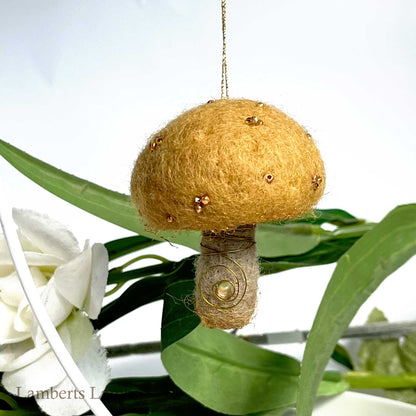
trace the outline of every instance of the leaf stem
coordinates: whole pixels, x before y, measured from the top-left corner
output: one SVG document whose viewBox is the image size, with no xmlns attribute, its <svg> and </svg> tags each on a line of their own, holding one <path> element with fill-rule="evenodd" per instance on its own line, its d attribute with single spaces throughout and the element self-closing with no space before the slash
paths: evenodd
<svg viewBox="0 0 416 416">
<path fill-rule="evenodd" d="M 369 372 L 350 371 L 344 374 L 343 377 L 344 381 L 350 384 L 350 388 L 371 389 L 390 389 L 416 387 L 416 373 L 406 373 L 395 375 L 386 375 Z"/>
<path fill-rule="evenodd" d="M 138 256 L 128 261 L 121 266 L 116 269 L 118 271 L 122 271 L 129 266 L 139 261 L 146 259 L 155 259 L 160 261 L 163 263 L 167 263 L 170 261 L 165 258 L 161 256 L 152 254 L 148 254 L 150 255 L 144 255 Z"/>
<path fill-rule="evenodd" d="M 5 393 L 1 392 L 0 393 L 0 400 L 8 404 L 13 410 L 18 409 L 19 409 L 19 407 L 16 401 L 9 395 Z"/>
</svg>

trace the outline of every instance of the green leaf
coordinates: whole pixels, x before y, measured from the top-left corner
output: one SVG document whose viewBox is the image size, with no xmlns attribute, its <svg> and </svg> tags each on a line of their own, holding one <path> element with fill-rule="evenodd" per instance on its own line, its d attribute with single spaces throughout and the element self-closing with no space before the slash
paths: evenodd
<svg viewBox="0 0 416 416">
<path fill-rule="evenodd" d="M 361 362 L 357 365 L 358 371 L 366 371 L 385 375 L 402 373 L 405 371 L 401 363 L 399 339 L 395 338 L 390 338 L 386 339 L 373 339 L 365 340 L 362 342 L 358 352 L 358 358 Z M 367 319 L 367 323 L 386 322 L 387 320 L 384 314 L 381 310 L 374 308 L 371 312 Z"/>
<path fill-rule="evenodd" d="M 327 240 L 345 239 L 355 237 L 360 237 L 366 232 L 373 228 L 373 224 L 364 222 L 351 217 L 350 221 L 336 229 L 331 231 L 323 229 L 321 226 L 328 219 L 334 220 L 338 218 L 335 214 L 329 215 L 329 214 L 320 220 L 323 222 L 316 220 L 298 220 L 290 222 L 277 223 L 271 222 L 257 225 L 256 236 L 258 250 L 261 256 L 266 257 L 277 257 L 303 254 L 315 248 L 318 244 Z M 326 210 L 329 211 L 344 211 L 338 210 Z"/>
<path fill-rule="evenodd" d="M 193 279 L 176 281 L 168 286 L 164 295 L 164 303 L 162 319 L 161 339 L 162 341 L 162 350 L 179 340 L 195 329 L 199 325 L 200 321 L 199 317 L 193 311 L 193 305 L 192 298 L 195 285 Z"/>
<path fill-rule="evenodd" d="M 68 202 L 98 217 L 124 228 L 155 240 L 164 241 L 168 240 L 175 243 L 184 245 L 199 250 L 200 233 L 196 232 L 163 233 L 153 234 L 147 230 L 142 219 L 137 215 L 137 211 L 127 195 L 112 191 L 85 180 L 69 174 L 29 155 L 4 141 L 0 140 L 0 154 L 19 171 L 33 181 L 55 195 Z"/>
<path fill-rule="evenodd" d="M 339 226 L 350 225 L 360 223 L 363 221 L 345 211 L 340 209 L 327 209 L 321 210 L 317 209 L 306 215 L 302 218 L 295 220 L 289 220 L 286 222 L 291 223 L 295 222 L 298 223 L 302 223 L 319 224 L 328 223 Z"/>
<path fill-rule="evenodd" d="M 208 416 L 213 416 L 218 414 L 202 406 L 178 388 L 174 384 L 169 377 L 126 378 L 112 380 L 106 388 L 102 398 L 106 405 L 113 414 L 117 415 L 133 411 L 137 414 L 142 415 L 167 415 L 171 416 L 175 415 L 180 416 L 184 415 L 191 416 L 195 415 Z"/>
<path fill-rule="evenodd" d="M 315 247 L 325 237 L 325 233 L 319 226 L 308 224 L 284 224 L 280 225 L 271 223 L 258 224 L 256 232 L 257 246 L 259 253 L 265 257 L 273 257 L 291 255 L 296 255 L 307 252 Z"/>
<path fill-rule="evenodd" d="M 366 233 L 374 228 L 374 224 L 370 223 L 353 225 L 340 228 L 331 232 L 327 231 L 321 230 L 320 242 L 311 250 L 301 254 L 276 257 L 272 258 L 268 257 L 261 259 L 261 268 L 262 274 L 268 274 L 280 272 L 294 268 L 301 267 L 305 267 L 317 265 L 328 264 L 336 261 L 360 238 Z"/>
<path fill-rule="evenodd" d="M 210 329 L 199 325 L 197 328 L 179 341 L 164 349 L 162 353 L 162 360 L 172 380 L 184 391 L 196 400 L 216 411 L 229 414 L 236 415 L 262 411 L 290 405 L 295 402 L 299 369 L 299 363 L 295 360 L 288 357 L 259 348 L 222 331 Z"/>
<path fill-rule="evenodd" d="M 40 413 L 33 397 L 31 398 L 25 398 L 13 396 L 13 397 L 6 391 L 4 387 L 0 384 L 0 416 L 29 416 L 39 415 Z M 4 373 L 0 373 L 0 380 L 2 375 Z"/>
<path fill-rule="evenodd" d="M 158 264 L 144 267 L 127 271 L 123 271 L 118 268 L 110 269 L 107 284 L 114 284 L 123 283 L 143 277 L 150 277 L 162 274 L 173 272 L 177 266 L 178 263 L 174 262 L 165 262 Z"/>
<path fill-rule="evenodd" d="M 372 372 L 378 374 L 397 374 L 405 372 L 400 359 L 400 350 L 399 339 L 373 339 L 364 341 L 361 346 L 358 353 L 358 357 L 362 364 L 358 366 L 358 370 Z"/>
<path fill-rule="evenodd" d="M 0 401 L 4 402 L 7 405 L 11 408 L 13 409 L 17 409 L 18 407 L 17 403 L 10 395 L 3 392 L 0 392 Z M 1 405 L 0 405 L 1 407 L 3 406 Z"/>
<path fill-rule="evenodd" d="M 385 395 L 389 398 L 402 401 L 416 405 L 416 390 L 408 387 L 416 387 L 416 333 L 410 333 L 405 336 L 404 344 L 401 346 L 399 338 L 367 340 L 362 342 L 358 353 L 358 357 L 361 362 L 357 366 L 359 371 L 363 372 L 361 379 L 359 374 L 350 373 L 348 376 L 352 383 L 356 385 L 360 383 L 365 387 L 371 384 L 386 388 Z M 367 320 L 368 323 L 375 322 L 382 322 L 387 320 L 383 312 L 374 307 Z"/>
<path fill-rule="evenodd" d="M 322 242 L 312 250 L 303 254 L 295 256 L 287 256 L 272 258 L 261 258 L 261 271 L 262 275 L 272 274 L 295 268 L 327 264 L 335 262 L 358 240 L 358 236 L 353 238 L 345 239 L 335 239 Z"/>
<path fill-rule="evenodd" d="M 411 404 L 416 405 L 416 389 L 412 388 L 405 388 L 401 389 L 390 389 L 385 391 L 385 393 L 386 397 L 394 400 L 398 400 L 407 403 Z"/>
<path fill-rule="evenodd" d="M 117 274 L 115 280 L 110 276 L 111 284 L 117 281 L 126 281 L 134 278 L 143 277 L 143 278 L 134 283 L 116 299 L 107 305 L 103 307 L 97 320 L 91 321 L 96 329 L 101 329 L 111 323 L 128 313 L 146 304 L 162 299 L 167 286 L 178 280 L 194 279 L 194 266 L 195 256 L 192 256 L 176 263 L 171 262 Z M 150 274 L 160 273 L 164 272 L 162 275 L 156 276 Z M 119 277 L 127 274 L 128 277 Z"/>
<path fill-rule="evenodd" d="M 320 305 L 307 341 L 303 362 L 297 406 L 299 416 L 307 416 L 311 414 L 318 386 L 326 365 L 337 341 L 345 330 L 359 308 L 384 279 L 403 264 L 416 253 L 416 204 L 412 204 L 398 207 L 391 212 L 371 231 L 367 233 L 350 249 L 341 257 L 326 290 Z"/>
<path fill-rule="evenodd" d="M 408 372 L 416 373 L 416 332 L 412 332 L 407 334 L 403 344 L 400 351 L 401 355 L 401 360 L 404 368 Z"/>
<path fill-rule="evenodd" d="M 351 357 L 348 352 L 342 345 L 338 344 L 337 344 L 331 356 L 332 359 L 339 363 L 347 368 L 352 370 L 354 368 L 353 363 Z"/>
<path fill-rule="evenodd" d="M 111 261 L 123 256 L 131 253 L 160 243 L 161 242 L 139 235 L 119 239 L 108 242 L 105 245 L 109 256 L 109 260 Z"/>
<path fill-rule="evenodd" d="M 216 411 L 232 415 L 243 415 L 249 413 L 277 410 L 284 410 L 294 405 L 296 400 L 298 378 L 300 371 L 300 363 L 291 357 L 260 348 L 223 331 L 199 326 L 177 342 L 171 344 L 162 351 L 162 361 L 174 383 L 193 398 L 208 407 Z M 325 379 L 321 385 L 320 394 L 335 394 L 345 390 L 348 386 L 339 375 L 337 380 Z"/>
<path fill-rule="evenodd" d="M 218 412 L 230 414 L 242 414 L 264 412 L 280 413 L 294 405 L 300 368 L 299 363 L 292 358 L 257 347 L 222 331 L 208 329 L 199 325 L 200 320 L 195 314 L 190 303 L 194 289 L 194 280 L 179 280 L 168 286 L 165 291 L 162 324 L 162 360 L 174 383 L 196 400 Z M 339 393 L 348 387 L 339 374 L 331 374 L 322 382 L 319 393 L 325 395 Z"/>
<path fill-rule="evenodd" d="M 139 307 L 155 301 L 162 299 L 166 278 L 163 276 L 157 276 L 155 277 L 149 277 L 141 279 L 133 284 L 115 300 L 102 308 L 102 309 L 97 320 L 91 321 L 95 329 L 99 330 L 123 316 Z"/>
</svg>

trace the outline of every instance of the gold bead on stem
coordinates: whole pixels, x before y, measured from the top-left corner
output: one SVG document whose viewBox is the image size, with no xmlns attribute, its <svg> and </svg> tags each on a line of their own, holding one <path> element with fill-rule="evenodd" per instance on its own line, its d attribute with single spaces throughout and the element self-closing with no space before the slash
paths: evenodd
<svg viewBox="0 0 416 416">
<path fill-rule="evenodd" d="M 235 289 L 233 284 L 232 283 L 232 282 L 226 280 L 222 280 L 214 285 L 213 288 L 213 292 L 216 297 L 220 300 L 225 301 L 229 300 L 234 294 Z"/>
</svg>

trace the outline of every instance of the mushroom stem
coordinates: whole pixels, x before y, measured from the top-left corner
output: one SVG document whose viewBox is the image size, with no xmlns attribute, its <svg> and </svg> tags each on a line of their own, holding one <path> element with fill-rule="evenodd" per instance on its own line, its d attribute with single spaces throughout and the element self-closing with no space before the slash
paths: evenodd
<svg viewBox="0 0 416 416">
<path fill-rule="evenodd" d="M 233 230 L 228 230 L 220 233 L 210 232 L 203 232 L 201 243 L 201 254 L 196 265 L 195 311 L 200 317 L 203 324 L 211 328 L 229 329 L 234 328 L 241 328 L 249 323 L 256 307 L 257 301 L 257 283 L 259 275 L 259 269 L 255 239 L 255 225 L 246 225 Z"/>
</svg>

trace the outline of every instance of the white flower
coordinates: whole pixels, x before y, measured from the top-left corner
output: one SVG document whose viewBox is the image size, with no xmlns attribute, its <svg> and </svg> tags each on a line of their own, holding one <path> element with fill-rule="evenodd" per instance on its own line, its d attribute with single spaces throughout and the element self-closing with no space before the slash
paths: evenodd
<svg viewBox="0 0 416 416">
<path fill-rule="evenodd" d="M 100 311 L 105 291 L 108 272 L 108 256 L 105 248 L 101 243 L 90 246 L 87 241 L 82 252 L 73 234 L 61 225 L 47 217 L 29 210 L 13 210 L 13 216 L 18 228 L 19 235 L 31 273 L 49 314 L 61 337 L 83 373 L 94 388 L 93 392 L 83 392 L 99 397 L 108 382 L 109 372 L 105 354 L 86 314 L 93 319 L 97 318 Z M 63 400 L 54 400 L 52 391 L 59 392 L 76 391 L 63 370 L 39 328 L 26 299 L 13 266 L 4 237 L 0 234 L 0 346 L 0 370 L 3 374 L 2 383 L 10 393 L 24 397 L 35 395 L 37 402 L 44 411 L 52 415 L 69 416 L 81 414 L 89 409 L 80 395 L 73 394 Z M 75 312 L 76 308 L 85 312 Z"/>
</svg>

